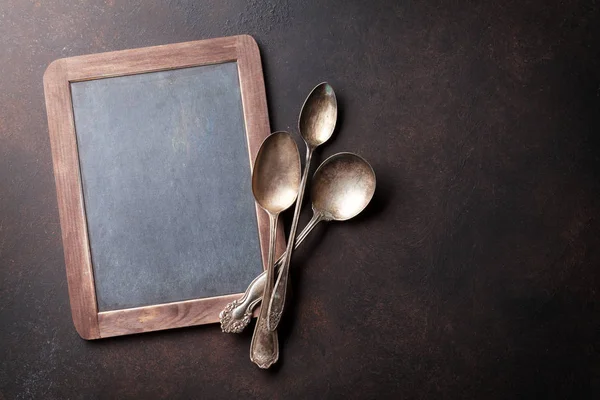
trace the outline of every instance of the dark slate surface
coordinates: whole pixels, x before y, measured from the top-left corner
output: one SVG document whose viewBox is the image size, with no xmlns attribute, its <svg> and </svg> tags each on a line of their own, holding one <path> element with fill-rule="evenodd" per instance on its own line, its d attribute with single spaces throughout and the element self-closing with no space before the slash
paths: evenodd
<svg viewBox="0 0 600 400">
<path fill-rule="evenodd" d="M 593 0 L 531 0 L 477 1 L 229 0 L 101 1 L 76 2 L 5 0 L 0 7 L 0 319 L 0 399 L 458 399 L 599 399 L 600 389 L 600 6 Z M 42 73 L 53 58 L 169 43 L 241 33 L 251 33 L 260 43 L 272 130 L 295 129 L 301 104 L 314 85 L 327 79 L 337 91 L 340 109 L 339 128 L 332 141 L 316 152 L 314 164 L 337 151 L 356 151 L 372 163 L 378 179 L 374 201 L 357 220 L 320 226 L 297 252 L 292 264 L 293 306 L 284 316 L 280 332 L 281 359 L 274 371 L 261 371 L 248 360 L 251 330 L 239 336 L 221 334 L 218 324 L 89 342 L 80 339 L 71 323 L 42 86 Z M 299 227 L 310 217 L 306 206 Z"/>
<path fill-rule="evenodd" d="M 251 176 L 236 62 L 223 64 L 74 83 L 71 87 L 86 211 L 99 310 L 103 311 L 241 292 L 262 269 L 256 216 L 250 181 Z"/>
</svg>

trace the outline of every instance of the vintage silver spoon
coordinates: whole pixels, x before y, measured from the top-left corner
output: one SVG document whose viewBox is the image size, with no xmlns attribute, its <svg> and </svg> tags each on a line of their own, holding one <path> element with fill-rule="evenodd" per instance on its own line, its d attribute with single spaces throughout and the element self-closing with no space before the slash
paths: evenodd
<svg viewBox="0 0 600 400">
<path fill-rule="evenodd" d="M 373 196 L 376 184 L 375 174 L 368 162 L 359 156 L 351 153 L 338 153 L 325 160 L 315 172 L 311 189 L 313 216 L 311 220 L 298 236 L 294 245 L 296 249 L 320 221 L 344 221 L 352 218 L 359 214 L 368 204 Z M 261 299 L 267 278 L 267 273 L 263 272 L 253 280 L 242 297 L 228 304 L 220 314 L 221 328 L 223 332 L 232 333 L 240 333 L 249 324 L 254 309 Z M 282 255 L 277 262 L 276 266 L 282 262 L 284 255 Z"/>
<path fill-rule="evenodd" d="M 270 298 L 273 286 L 275 241 L 279 213 L 290 207 L 296 201 L 300 181 L 301 169 L 300 157 L 296 143 L 288 132 L 275 132 L 266 138 L 259 149 L 255 162 L 252 178 L 252 190 L 257 203 L 269 214 L 270 237 L 267 267 L 267 278 L 264 286 L 263 301 L 266 305 Z M 261 368 L 268 368 L 277 361 L 279 354 L 277 332 L 267 329 L 267 308 L 260 313 L 254 332 L 250 349 L 250 359 Z"/>
<path fill-rule="evenodd" d="M 301 209 L 312 156 L 315 149 L 327 141 L 332 135 L 337 121 L 337 100 L 333 89 L 328 83 L 324 82 L 315 87 L 308 96 L 302 107 L 298 124 L 300 133 L 306 145 L 306 160 L 292 222 L 288 240 L 288 244 L 284 259 L 270 300 L 267 323 L 268 329 L 274 331 L 277 327 L 282 316 L 289 277 L 289 268 L 294 245 L 297 227 Z"/>
</svg>

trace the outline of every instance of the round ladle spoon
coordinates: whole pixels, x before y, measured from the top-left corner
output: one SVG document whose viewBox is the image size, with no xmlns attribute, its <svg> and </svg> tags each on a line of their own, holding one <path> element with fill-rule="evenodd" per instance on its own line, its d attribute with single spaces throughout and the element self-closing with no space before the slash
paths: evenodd
<svg viewBox="0 0 600 400">
<path fill-rule="evenodd" d="M 294 248 L 298 247 L 320 221 L 344 221 L 354 217 L 364 210 L 372 198 L 376 184 L 375 174 L 369 163 L 359 156 L 351 153 L 338 153 L 325 160 L 315 172 L 311 189 L 313 216 L 311 220 L 298 236 L 294 244 Z M 220 314 L 221 327 L 223 332 L 232 333 L 240 333 L 250 322 L 254 308 L 260 303 L 267 278 L 267 272 L 263 272 L 253 280 L 242 297 L 228 304 Z M 280 266 L 284 256 L 283 254 L 275 264 Z"/>
<path fill-rule="evenodd" d="M 263 302 L 268 302 L 273 288 L 275 241 L 279 214 L 291 206 L 297 198 L 301 171 L 300 157 L 296 143 L 288 132 L 275 132 L 266 138 L 261 145 L 256 158 L 252 178 L 252 190 L 257 203 L 266 211 L 269 216 L 270 235 L 266 277 L 263 293 Z M 267 329 L 267 308 L 260 313 L 254 332 L 250 349 L 250 359 L 261 368 L 268 368 L 277 361 L 279 354 L 277 332 Z"/>
<path fill-rule="evenodd" d="M 315 149 L 327 141 L 332 135 L 337 121 L 337 100 L 333 89 L 328 83 L 324 82 L 315 87 L 308 96 L 302 107 L 298 124 L 300 133 L 306 145 L 306 160 L 298 195 L 288 241 L 288 245 L 268 307 L 268 313 L 267 328 L 272 331 L 276 330 L 282 316 L 289 279 L 289 268 L 295 241 L 297 226 L 301 209 L 312 156 Z"/>
</svg>

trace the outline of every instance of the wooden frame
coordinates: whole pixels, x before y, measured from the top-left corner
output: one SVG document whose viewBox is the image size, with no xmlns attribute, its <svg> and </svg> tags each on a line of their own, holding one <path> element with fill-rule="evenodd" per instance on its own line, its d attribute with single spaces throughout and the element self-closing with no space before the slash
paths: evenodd
<svg viewBox="0 0 600 400">
<path fill-rule="evenodd" d="M 235 294 L 102 312 L 98 311 L 83 195 L 70 84 L 74 82 L 207 65 L 235 61 L 237 64 L 251 168 L 261 143 L 270 133 L 265 91 L 260 56 L 257 44 L 250 35 L 229 37 L 59 59 L 51 63 L 44 74 L 44 86 L 54 170 L 72 315 L 77 332 L 83 339 L 93 339 L 217 322 L 219 312 L 230 302 L 242 295 Z M 257 217 L 259 228 L 259 239 L 264 267 L 268 248 L 268 216 L 257 207 Z M 281 253 L 285 247 L 283 234 L 281 229 L 277 241 L 277 252 Z"/>
</svg>

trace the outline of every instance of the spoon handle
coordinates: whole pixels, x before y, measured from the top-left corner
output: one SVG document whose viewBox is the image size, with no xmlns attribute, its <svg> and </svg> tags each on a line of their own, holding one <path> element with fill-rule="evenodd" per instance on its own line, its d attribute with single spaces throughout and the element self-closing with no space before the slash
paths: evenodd
<svg viewBox="0 0 600 400">
<path fill-rule="evenodd" d="M 279 356 L 278 339 L 277 332 L 267 329 L 267 315 L 268 311 L 267 307 L 263 307 L 260 312 L 256 326 L 253 335 L 250 350 L 250 360 L 263 369 L 268 368 L 277 361 Z M 267 275 L 263 293 L 263 303 L 266 304 L 271 296 L 273 285 L 275 244 L 275 240 L 277 228 L 278 216 L 269 213 L 270 229 L 270 238 L 267 267 Z"/>
<path fill-rule="evenodd" d="M 313 151 L 313 147 L 307 144 L 306 159 L 303 175 L 301 180 L 293 218 L 288 240 L 288 244 L 284 260 L 271 297 L 268 306 L 268 313 L 267 326 L 270 331 L 275 331 L 281 319 L 285 302 L 286 293 L 289 279 L 289 268 L 294 245 L 295 237 L 306 185 Z"/>
<path fill-rule="evenodd" d="M 241 333 L 250 322 L 254 309 L 260 302 L 267 276 L 267 271 L 262 271 L 250 284 L 241 298 L 228 304 L 223 311 L 219 314 L 222 331 L 226 333 Z M 322 219 L 315 214 L 312 219 L 298 235 L 295 240 L 294 249 L 297 249 L 315 227 Z M 274 266 L 278 271 L 286 254 L 283 254 L 277 261 Z"/>
</svg>

